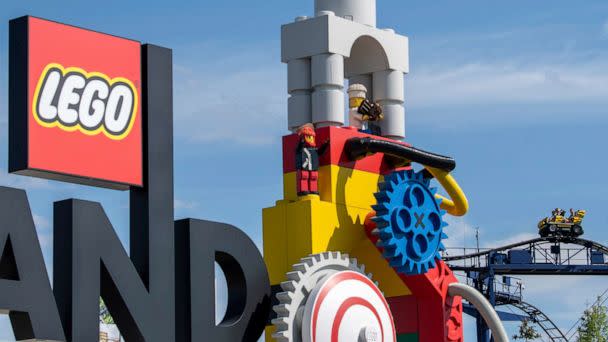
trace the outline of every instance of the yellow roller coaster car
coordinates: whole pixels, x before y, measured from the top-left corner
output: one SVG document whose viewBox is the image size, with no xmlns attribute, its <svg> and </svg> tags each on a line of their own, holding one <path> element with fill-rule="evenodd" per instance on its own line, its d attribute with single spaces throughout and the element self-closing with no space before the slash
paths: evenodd
<svg viewBox="0 0 608 342">
<path fill-rule="evenodd" d="M 570 216 L 567 218 L 565 217 L 566 211 L 561 209 L 557 208 L 552 211 L 552 216 L 543 218 L 538 224 L 539 233 L 541 237 L 555 236 L 570 237 L 577 237 L 583 235 L 584 232 L 581 224 L 586 213 L 586 210 L 576 210 L 570 209 Z"/>
</svg>

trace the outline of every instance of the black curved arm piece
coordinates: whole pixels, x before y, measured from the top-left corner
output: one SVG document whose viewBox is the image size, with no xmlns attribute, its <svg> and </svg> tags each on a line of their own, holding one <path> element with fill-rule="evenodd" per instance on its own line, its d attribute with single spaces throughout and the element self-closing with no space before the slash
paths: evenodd
<svg viewBox="0 0 608 342">
<path fill-rule="evenodd" d="M 410 162 L 414 162 L 449 172 L 455 169 L 456 163 L 453 158 L 429 152 L 395 142 L 367 137 L 363 138 L 352 138 L 347 141 L 345 148 L 346 152 L 350 160 L 358 160 L 375 153 L 383 153 L 388 156 Z"/>
</svg>

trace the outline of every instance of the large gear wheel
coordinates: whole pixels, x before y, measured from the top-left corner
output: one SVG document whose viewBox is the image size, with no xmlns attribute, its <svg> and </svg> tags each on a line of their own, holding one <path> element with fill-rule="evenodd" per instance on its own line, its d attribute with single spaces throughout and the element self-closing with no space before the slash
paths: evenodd
<svg viewBox="0 0 608 342">
<path fill-rule="evenodd" d="M 372 232 L 379 237 L 378 246 L 382 248 L 384 256 L 396 271 L 408 275 L 424 274 L 430 269 L 434 268 L 437 260 L 441 258 L 440 252 L 446 249 L 441 240 L 448 237 L 442 230 L 448 224 L 443 221 L 444 210 L 440 209 L 440 200 L 435 198 L 436 188 L 430 188 L 430 179 L 424 177 L 423 171 L 417 172 L 410 170 L 406 171 L 398 171 L 386 176 L 383 182 L 379 184 L 379 192 L 375 194 L 378 203 L 372 207 L 376 212 L 376 216 L 372 218 L 378 227 Z"/>
<path fill-rule="evenodd" d="M 339 342 L 366 341 L 394 342 L 396 338 L 392 316 L 387 303 L 377 286 L 364 271 L 364 267 L 358 265 L 356 259 L 350 259 L 348 255 L 337 252 L 326 252 L 301 259 L 300 263 L 294 265 L 292 272 L 287 273 L 288 281 L 283 282 L 281 286 L 284 292 L 276 293 L 279 304 L 272 307 L 278 316 L 272 322 L 276 329 L 273 338 L 280 342 L 317 342 L 326 341 Z"/>
</svg>

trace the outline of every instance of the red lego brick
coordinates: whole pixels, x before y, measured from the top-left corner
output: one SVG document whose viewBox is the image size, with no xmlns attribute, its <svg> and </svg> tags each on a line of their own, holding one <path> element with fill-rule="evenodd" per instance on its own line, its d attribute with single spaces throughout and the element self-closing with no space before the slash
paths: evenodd
<svg viewBox="0 0 608 342">
<path fill-rule="evenodd" d="M 458 297 L 448 297 L 448 288 L 451 283 L 458 282 L 453 273 L 443 261 L 438 261 L 436 267 L 430 270 L 425 274 L 412 276 L 400 275 L 400 278 L 412 292 L 416 299 L 417 303 L 417 314 L 419 341 L 430 342 L 463 342 L 462 299 Z M 378 238 L 370 232 L 376 228 L 374 222 L 370 220 L 366 220 L 365 227 L 368 238 L 376 245 Z"/>
<path fill-rule="evenodd" d="M 447 293 L 449 284 L 458 282 L 453 273 L 443 261 L 438 261 L 436 267 L 430 270 L 426 274 L 413 276 L 400 275 L 400 277 L 416 297 L 418 301 L 419 331 L 421 341 L 463 341 L 462 326 L 462 303 L 461 298 L 448 297 Z"/>
<path fill-rule="evenodd" d="M 329 140 L 329 147 L 325 153 L 320 156 L 320 166 L 331 165 L 338 165 L 342 167 L 376 173 L 385 174 L 395 170 L 391 166 L 385 159 L 381 152 L 357 161 L 350 161 L 344 151 L 344 147 L 347 140 L 354 137 L 368 137 L 395 142 L 395 140 L 376 136 L 360 132 L 350 127 L 323 127 L 316 130 L 316 141 L 318 146 Z M 287 173 L 295 171 L 295 159 L 294 155 L 299 139 L 297 134 L 283 136 L 283 172 Z M 408 146 L 411 145 L 403 143 Z"/>
<path fill-rule="evenodd" d="M 409 334 L 418 332 L 418 312 L 417 305 L 418 305 L 416 297 L 412 295 L 408 295 L 406 296 L 392 297 L 386 298 L 393 315 L 395 327 L 397 334 Z"/>
</svg>

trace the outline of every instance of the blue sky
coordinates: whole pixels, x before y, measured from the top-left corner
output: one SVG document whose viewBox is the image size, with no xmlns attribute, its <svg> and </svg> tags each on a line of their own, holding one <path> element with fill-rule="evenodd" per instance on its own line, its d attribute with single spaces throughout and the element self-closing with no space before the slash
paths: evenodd
<svg viewBox="0 0 608 342">
<path fill-rule="evenodd" d="M 471 200 L 471 212 L 463 219 L 452 219 L 448 230 L 450 246 L 473 245 L 474 226 L 480 228 L 481 246 L 496 245 L 535 236 L 535 223 L 553 207 L 588 209 L 585 225 L 587 237 L 608 244 L 607 183 L 603 175 L 608 166 L 605 149 L 608 124 L 608 3 L 600 0 L 573 1 L 422 1 L 380 0 L 378 6 L 378 26 L 391 28 L 410 37 L 411 72 L 406 78 L 407 141 L 419 147 L 454 156 L 459 164 L 455 174 Z M 0 3 L 0 100 L 0 146 L 7 146 L 7 63 L 8 19 L 30 14 L 169 47 L 174 50 L 175 96 L 175 170 L 176 216 L 226 221 L 243 229 L 261 246 L 261 208 L 271 206 L 282 194 L 280 136 L 286 133 L 286 67 L 280 63 L 280 25 L 291 21 L 298 15 L 312 15 L 313 0 L 280 0 L 186 1 L 166 3 L 158 1 L 105 1 L 102 6 L 80 1 L 8 1 Z M 6 174 L 7 147 L 0 149 L 0 185 L 27 188 L 47 266 L 52 267 L 52 201 L 74 197 L 102 202 L 124 244 L 128 245 L 127 194 Z M 589 303 L 608 286 L 606 279 L 574 277 L 526 277 L 525 299 L 545 310 L 561 327 L 567 330 Z M 11 341 L 12 335 L 4 319 L 0 320 L 0 341 Z M 473 340 L 471 325 L 467 319 L 466 340 Z"/>
</svg>

